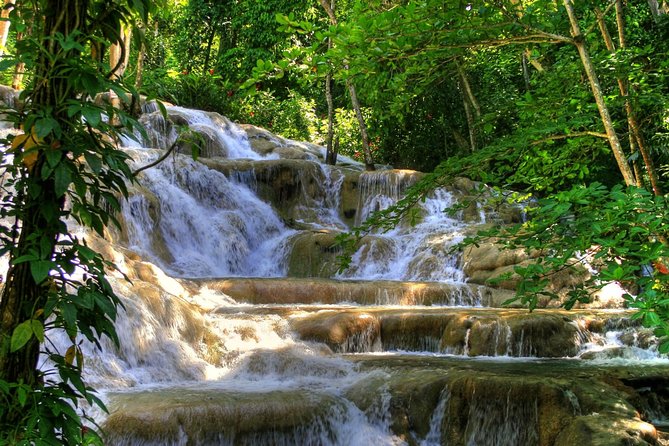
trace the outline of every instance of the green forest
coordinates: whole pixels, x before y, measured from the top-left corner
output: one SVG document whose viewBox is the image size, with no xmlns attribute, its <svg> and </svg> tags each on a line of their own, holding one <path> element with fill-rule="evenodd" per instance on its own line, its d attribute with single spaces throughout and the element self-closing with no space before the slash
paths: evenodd
<svg viewBox="0 0 669 446">
<path fill-rule="evenodd" d="M 663 340 L 661 351 L 669 352 L 669 82 L 669 4 L 663 0 L 502 0 L 498 1 L 394 0 L 122 0 L 5 0 L 0 25 L 0 83 L 20 91 L 26 108 L 6 112 L 9 120 L 26 134 L 4 141 L 3 170 L 18 199 L 3 195 L 1 218 L 15 218 L 19 224 L 2 227 L 0 253 L 13 259 L 0 303 L 0 439 L 25 444 L 89 444 L 100 440 L 95 432 L 80 428 L 80 419 L 68 403 L 82 397 L 92 404 L 102 404 L 80 378 L 81 351 L 75 344 L 64 356 L 53 355 L 64 383 L 44 388 L 35 366 L 45 329 L 61 327 L 73 338 L 79 333 L 95 343 L 100 336 L 116 337 L 113 325 L 118 301 L 105 277 L 109 262 L 70 235 L 62 220 L 70 217 L 102 234 L 133 175 L 114 143 L 122 132 L 138 128 L 138 105 L 144 97 L 184 107 L 217 112 L 234 121 L 259 126 L 283 137 L 325 145 L 331 165 L 342 155 L 360 161 L 370 170 L 389 167 L 429 172 L 398 205 L 377 214 L 339 242 L 346 247 L 373 228 L 386 228 L 411 215 L 412 206 L 436 187 L 463 176 L 490 187 L 489 206 L 512 202 L 528 206 L 526 221 L 510 227 L 496 227 L 465 240 L 471 245 L 492 237 L 509 247 L 541 251 L 536 264 L 515 270 L 522 277 L 514 300 L 533 308 L 541 297 L 554 297 L 545 287 L 551 273 L 575 267 L 573 259 L 587 253 L 599 267 L 597 274 L 570 293 L 566 308 L 588 300 L 592 290 L 611 279 L 626 285 L 628 307 Z M 88 271 L 83 278 L 68 277 L 75 265 Z M 118 98 L 105 103 L 92 100 L 103 93 Z"/>
</svg>

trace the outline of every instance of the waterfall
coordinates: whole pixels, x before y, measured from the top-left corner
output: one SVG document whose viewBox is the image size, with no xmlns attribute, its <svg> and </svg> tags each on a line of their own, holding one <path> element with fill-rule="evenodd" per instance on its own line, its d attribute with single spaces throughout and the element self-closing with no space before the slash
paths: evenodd
<svg viewBox="0 0 669 446">
<path fill-rule="evenodd" d="M 463 219 L 443 212 L 457 202 L 458 190 L 437 189 L 420 202 L 415 224 L 405 221 L 390 231 L 373 233 L 363 239 L 348 270 L 322 277 L 289 277 L 290 262 L 332 261 L 340 252 L 335 236 L 401 199 L 407 188 L 420 179 L 421 173 L 395 170 L 368 172 L 349 159 L 344 166 L 325 166 L 322 148 L 278 138 L 264 138 L 265 143 L 280 142 L 282 150 L 261 149 L 245 130 L 220 115 L 168 106 L 168 118 L 151 109 L 141 118 L 148 135 L 126 141 L 134 170 L 155 160 L 177 140 L 181 125 L 200 135 L 203 149 L 197 162 L 188 155 L 188 143 L 155 167 L 142 171 L 122 205 L 121 230 L 112 243 L 87 235 L 124 273 L 110 273 L 110 282 L 123 302 L 116 324 L 120 348 L 103 339 L 99 349 L 79 338 L 85 359 L 84 376 L 110 408 L 110 414 L 93 412 L 110 446 L 171 445 L 423 445 L 480 446 L 557 444 L 566 434 L 587 445 L 580 432 L 604 432 L 610 444 L 629 444 L 654 429 L 644 419 L 667 420 L 664 397 L 654 390 L 668 387 L 666 358 L 657 352 L 657 339 L 625 310 L 580 309 L 576 312 L 485 307 L 497 303 L 490 287 L 468 284 L 458 254 L 449 251 L 470 229 Z M 49 340 L 63 352 L 73 343 L 65 333 L 49 332 Z M 477 213 L 476 222 L 485 223 L 484 215 Z"/>
<path fill-rule="evenodd" d="M 444 189 L 437 189 L 420 204 L 421 215 L 416 225 L 400 224 L 386 233 L 376 234 L 369 245 L 363 245 L 353 256 L 351 267 L 339 276 L 343 278 L 357 279 L 460 282 L 465 282 L 465 277 L 459 265 L 459 256 L 449 253 L 448 247 L 456 244 L 464 238 L 462 233 L 464 226 L 462 222 L 448 216 L 444 211 L 455 203 L 453 195 Z M 379 172 L 371 186 L 366 179 L 360 189 L 362 206 L 359 214 L 366 218 L 375 210 L 382 210 L 397 202 L 402 192 L 414 178 L 401 173 L 397 176 Z"/>
<path fill-rule="evenodd" d="M 152 200 L 134 196 L 123 205 L 123 215 L 128 228 L 129 246 L 148 256 L 167 271 L 176 276 L 187 277 L 261 276 L 269 277 L 285 275 L 285 261 L 286 241 L 294 232 L 285 227 L 271 207 L 262 201 L 248 188 L 227 179 L 225 175 L 210 169 L 185 157 L 178 157 L 173 161 L 167 161 L 143 174 L 142 184 L 150 192 Z M 152 238 L 159 229 L 167 256 L 157 252 Z M 157 209 L 153 210 L 156 217 L 151 216 L 150 202 L 156 202 Z"/>
<path fill-rule="evenodd" d="M 450 398 L 450 392 L 447 386 L 442 392 L 440 396 L 438 405 L 436 407 L 430 419 L 430 430 L 424 439 L 420 442 L 420 446 L 439 446 L 441 443 L 441 435 L 442 425 L 447 411 Z"/>
</svg>

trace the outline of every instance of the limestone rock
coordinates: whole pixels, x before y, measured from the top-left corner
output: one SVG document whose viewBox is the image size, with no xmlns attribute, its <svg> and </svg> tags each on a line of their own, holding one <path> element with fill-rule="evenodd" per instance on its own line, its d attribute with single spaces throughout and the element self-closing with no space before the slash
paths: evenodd
<svg viewBox="0 0 669 446">
<path fill-rule="evenodd" d="M 323 342 L 329 346 L 333 351 L 350 353 L 374 351 L 381 348 L 379 340 L 381 329 L 381 325 L 376 317 L 364 312 L 348 312 L 344 313 L 324 310 L 314 315 L 293 318 L 290 325 L 299 335 L 301 339 Z"/>
</svg>

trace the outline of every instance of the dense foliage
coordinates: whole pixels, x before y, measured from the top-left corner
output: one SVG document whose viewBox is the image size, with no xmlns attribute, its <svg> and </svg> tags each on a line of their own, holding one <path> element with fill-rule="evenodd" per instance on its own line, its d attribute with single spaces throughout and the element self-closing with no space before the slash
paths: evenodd
<svg viewBox="0 0 669 446">
<path fill-rule="evenodd" d="M 31 442 L 30 432 L 53 443 L 84 442 L 78 414 L 68 408 L 82 397 L 94 403 L 95 397 L 80 379 L 81 357 L 75 335 L 94 340 L 102 334 L 114 337 L 113 322 L 118 302 L 104 276 L 105 262 L 65 228 L 64 219 L 71 217 L 101 233 L 129 174 L 124 157 L 103 134 L 114 136 L 120 127 L 135 128 L 133 118 L 108 104 L 96 105 L 90 100 L 104 90 L 135 102 L 139 94 L 127 85 L 183 106 L 221 112 L 234 120 L 261 126 L 288 137 L 324 143 L 328 135 L 325 79 L 332 75 L 333 111 L 340 153 L 362 159 L 362 147 L 348 87 L 355 87 L 370 134 L 370 146 L 377 163 L 431 172 L 398 205 L 376 214 L 352 235 L 386 229 L 405 217 L 420 218 L 412 206 L 435 188 L 462 174 L 493 187 L 495 200 L 506 198 L 505 190 L 514 190 L 534 204 L 527 223 L 486 232 L 467 243 L 478 243 L 482 237 L 494 237 L 507 246 L 542 252 L 535 265 L 515 270 L 521 278 L 517 299 L 533 308 L 541 296 L 555 297 L 543 287 L 553 272 L 576 267 L 573 259 L 588 258 L 593 268 L 591 279 L 570 291 L 565 306 L 588 299 L 592 290 L 613 279 L 627 289 L 627 304 L 664 339 L 663 350 L 668 350 L 669 296 L 667 288 L 667 171 L 669 167 L 669 8 L 663 0 L 646 2 L 546 0 L 446 2 L 442 0 L 392 0 L 321 2 L 274 0 L 183 0 L 167 2 L 150 16 L 148 0 L 110 1 L 38 0 L 21 2 L 12 10 L 8 52 L 3 61 L 3 80 L 25 86 L 24 109 L 8 115 L 25 135 L 10 138 L 1 166 L 9 181 L 3 190 L 1 217 L 18 223 L 1 227 L 2 252 L 13 256 L 6 290 L 18 290 L 20 305 L 7 309 L 17 299 L 5 293 L 1 304 L 13 315 L 0 345 L 0 392 L 3 435 Z M 48 351 L 58 375 L 38 375 L 33 364 L 47 328 L 62 327 L 74 341 L 67 353 Z M 123 23 L 134 30 L 128 69 L 117 76 L 105 61 L 108 48 L 124 34 Z M 54 20 L 54 12 L 80 11 L 71 22 Z"/>
<path fill-rule="evenodd" d="M 19 30 L 31 29 L 3 60 L 3 67 L 21 64 L 30 75 L 17 108 L 4 111 L 15 129 L 3 143 L 1 170 L 3 181 L 0 208 L 0 254 L 9 256 L 9 266 L 0 303 L 0 444 L 46 445 L 102 443 L 96 430 L 83 425 L 89 405 L 105 406 L 81 377 L 85 359 L 79 344 L 85 339 L 97 345 L 103 335 L 118 343 L 114 323 L 120 302 L 106 277 L 111 265 L 68 228 L 67 221 L 72 219 L 102 235 L 106 225 L 115 221 L 113 214 L 119 210 L 119 197 L 126 194 L 126 183 L 132 175 L 127 164 L 127 155 L 116 148 L 116 139 L 124 129 L 130 132 L 140 127 L 136 119 L 108 102 L 93 102 L 100 93 L 113 93 L 122 98 L 128 110 L 139 95 L 112 77 L 113 67 L 90 54 L 119 41 L 122 24 L 128 26 L 135 17 L 146 19 L 151 3 L 147 1 L 120 2 L 64 0 L 21 2 L 12 12 L 12 25 Z M 60 332 L 70 339 L 70 347 L 59 351 L 50 336 Z"/>
</svg>

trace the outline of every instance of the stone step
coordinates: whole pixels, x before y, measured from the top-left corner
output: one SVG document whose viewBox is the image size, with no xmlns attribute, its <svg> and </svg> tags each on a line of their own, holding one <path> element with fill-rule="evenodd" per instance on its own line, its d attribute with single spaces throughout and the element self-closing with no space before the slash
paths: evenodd
<svg viewBox="0 0 669 446">
<path fill-rule="evenodd" d="M 520 444 L 530 446 L 615 445 L 620 444 L 648 445 L 657 444 L 659 434 L 651 422 L 656 415 L 666 414 L 668 408 L 669 364 L 644 367 L 636 365 L 603 367 L 572 360 L 478 360 L 410 355 L 351 355 L 344 358 L 357 364 L 358 371 L 340 378 L 325 378 L 317 390 L 308 390 L 289 383 L 284 390 L 269 390 L 260 383 L 254 388 L 232 387 L 216 382 L 178 385 L 172 388 L 120 392 L 108 395 L 110 414 L 102 424 L 108 445 L 279 445 L 302 444 L 336 445 L 341 444 L 424 444 L 465 445 Z"/>
<path fill-rule="evenodd" d="M 293 309 L 283 307 L 275 309 L 284 316 L 301 339 L 325 343 L 336 353 L 355 353 L 381 351 L 406 351 L 433 352 L 472 356 L 555 357 L 573 357 L 587 353 L 589 359 L 616 356 L 653 356 L 657 341 L 651 330 L 642 328 L 629 311 L 582 310 L 578 311 L 552 310 L 536 310 L 476 308 L 412 308 L 356 307 L 340 308 L 298 307 Z M 273 311 L 272 307 L 266 307 L 261 311 Z"/>
<path fill-rule="evenodd" d="M 497 307 L 511 296 L 510 292 L 503 290 L 495 290 L 486 286 L 465 284 L 454 284 L 438 282 L 365 281 L 320 279 L 316 278 L 228 278 L 224 279 L 191 279 L 193 286 L 205 287 L 225 293 L 240 303 L 263 304 L 324 304 L 355 303 L 365 305 L 438 305 L 461 306 L 482 306 Z"/>
<path fill-rule="evenodd" d="M 155 390 L 110 394 L 110 414 L 102 425 L 106 444 L 110 446 L 151 445 L 258 445 L 290 445 L 312 440 L 316 444 L 329 433 L 324 429 L 332 406 L 336 401 L 334 396 L 299 390 L 259 392 L 243 392 L 208 388 L 178 387 Z"/>
<path fill-rule="evenodd" d="M 391 395 L 387 404 L 392 420 L 391 427 L 395 433 L 407 439 L 409 444 L 422 444 L 421 439 L 429 439 L 431 444 L 454 445 L 517 445 L 562 446 L 585 445 L 655 445 L 660 435 L 653 423 L 656 416 L 665 417 L 669 409 L 668 364 L 643 367 L 636 365 L 601 367 L 581 361 L 565 360 L 479 360 L 409 355 L 353 355 L 345 357 L 359 364 L 363 371 L 384 369 L 386 376 L 372 375 L 348 388 L 344 394 L 363 410 L 373 407 L 379 394 Z"/>
</svg>

